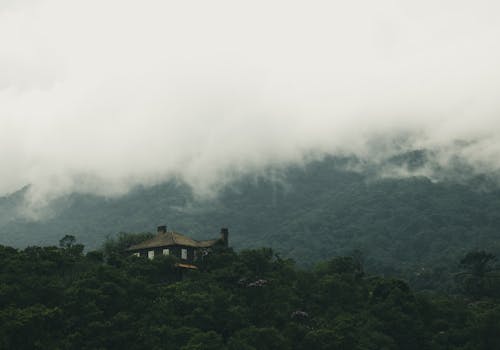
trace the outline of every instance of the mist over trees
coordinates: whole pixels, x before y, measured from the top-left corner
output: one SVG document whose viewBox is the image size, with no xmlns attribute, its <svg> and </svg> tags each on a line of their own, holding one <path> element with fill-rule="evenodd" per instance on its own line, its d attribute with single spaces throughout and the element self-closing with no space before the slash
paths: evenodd
<svg viewBox="0 0 500 350">
<path fill-rule="evenodd" d="M 352 154 L 369 159 L 376 156 L 370 140 L 406 139 L 411 148 L 424 148 L 444 153 L 442 165 L 447 165 L 450 155 L 457 156 L 479 169 L 500 170 L 499 67 L 500 53 L 498 12 L 500 5 L 492 0 L 460 1 L 374 1 L 340 2 L 318 1 L 313 4 L 280 0 L 239 3 L 222 0 L 183 2 L 149 0 L 146 5 L 129 0 L 69 2 L 64 0 L 2 0 L 0 7 L 0 160 L 5 169 L 0 180 L 0 194 L 10 192 L 30 182 L 47 195 L 83 190 L 92 193 L 116 193 L 131 184 L 142 184 L 180 175 L 194 183 L 218 181 L 221 169 L 248 169 L 298 161 L 310 151 L 336 155 Z"/>
<path fill-rule="evenodd" d="M 303 350 L 500 350 L 500 76 L 500 2 L 491 0 L 459 1 L 369 0 L 347 1 L 113 0 L 0 0 L 0 349 Z M 192 249 L 180 248 L 181 264 L 175 258 L 178 247 L 161 249 L 163 256 L 150 260 L 125 253 L 127 247 L 149 238 L 158 224 L 204 242 L 178 238 L 202 254 L 191 266 Z M 224 249 L 213 245 L 221 227 L 230 228 L 228 249 L 227 230 L 222 231 Z M 174 234 L 157 237 L 176 243 Z"/>
<path fill-rule="evenodd" d="M 496 254 L 500 253 L 500 192 L 494 181 L 488 177 L 466 174 L 466 167 L 437 181 L 422 176 L 387 178 L 379 175 L 382 167 L 366 168 L 361 172 L 348 170 L 357 164 L 350 158 L 327 158 L 300 166 L 293 166 L 244 177 L 221 188 L 216 197 L 200 198 L 185 183 L 173 181 L 152 187 L 137 187 L 124 197 L 108 198 L 93 195 L 73 194 L 58 199 L 37 222 L 20 218 L 12 219 L 23 203 L 22 192 L 0 199 L 5 217 L 0 220 L 0 243 L 21 247 L 34 244 L 55 244 L 66 234 L 74 235 L 90 249 L 97 249 L 107 237 L 114 237 L 120 232 L 152 232 L 158 224 L 167 223 L 169 227 L 195 238 L 204 239 L 216 237 L 221 226 L 230 226 L 230 242 L 235 249 L 269 246 L 284 257 L 292 258 L 301 266 L 313 266 L 316 262 L 340 255 L 351 255 L 354 250 L 360 252 L 367 271 L 406 278 L 415 288 L 453 290 L 455 285 L 449 277 L 451 272 L 461 272 L 456 261 L 470 250 L 487 250 Z M 427 166 L 427 160 L 423 152 L 413 152 L 393 159 L 382 169 L 388 169 L 391 165 L 416 171 Z"/>
<path fill-rule="evenodd" d="M 138 187 L 124 197 L 112 198 L 75 194 L 58 199 L 50 209 L 50 214 L 36 222 L 11 217 L 23 204 L 22 191 L 1 199 L 3 238 L 30 245 L 22 249 L 0 245 L 0 348 L 33 349 L 126 349 L 237 350 L 317 350 L 337 349 L 352 350 L 450 350 L 490 350 L 500 347 L 500 286 L 498 232 L 500 225 L 500 193 L 495 182 L 483 176 L 473 176 L 437 181 L 424 177 L 384 178 L 374 169 L 351 171 L 352 159 L 327 158 L 301 167 L 290 167 L 258 176 L 245 177 L 222 188 L 217 197 L 199 198 L 186 183 L 171 182 L 151 187 Z M 160 257 L 152 260 L 127 256 L 123 249 L 152 236 L 148 231 L 166 218 L 171 228 L 200 239 L 214 238 L 221 226 L 230 226 L 230 244 L 234 249 L 215 251 L 200 264 L 200 270 L 181 273 L 174 257 Z M 421 167 L 420 153 L 393 160 L 398 166 Z M 34 243 L 37 237 L 43 237 L 46 247 Z"/>
</svg>

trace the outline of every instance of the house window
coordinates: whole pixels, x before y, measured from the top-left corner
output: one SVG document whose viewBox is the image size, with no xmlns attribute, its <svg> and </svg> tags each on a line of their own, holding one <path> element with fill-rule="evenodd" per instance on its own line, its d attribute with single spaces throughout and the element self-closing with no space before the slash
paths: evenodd
<svg viewBox="0 0 500 350">
<path fill-rule="evenodd" d="M 187 260 L 187 249 L 181 249 L 181 257 L 183 260 Z"/>
<path fill-rule="evenodd" d="M 163 255 L 170 255 L 169 249 L 163 249 Z"/>
<path fill-rule="evenodd" d="M 134 253 L 133 252 L 133 256 L 138 257 L 140 257 L 140 253 L 138 252 Z"/>
<path fill-rule="evenodd" d="M 148 250 L 148 257 L 149 259 L 153 259 L 154 257 L 154 250 L 150 250 L 149 252 Z"/>
</svg>

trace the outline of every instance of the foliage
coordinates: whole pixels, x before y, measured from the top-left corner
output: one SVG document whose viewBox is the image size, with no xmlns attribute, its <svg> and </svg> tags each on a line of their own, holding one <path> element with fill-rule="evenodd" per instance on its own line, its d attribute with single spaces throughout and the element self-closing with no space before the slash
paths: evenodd
<svg viewBox="0 0 500 350">
<path fill-rule="evenodd" d="M 281 258 L 270 249 L 247 250 L 236 253 L 230 249 L 221 249 L 208 255 L 198 271 L 179 271 L 172 257 L 159 257 L 152 260 L 124 255 L 113 249 L 106 259 L 100 253 L 71 249 L 79 245 L 71 238 L 71 244 L 63 244 L 59 247 L 31 247 L 21 250 L 0 245 L 0 349 L 106 349 L 257 350 L 388 349 L 442 350 L 495 349 L 500 347 L 500 287 L 490 294 L 472 300 L 467 296 L 414 292 L 405 281 L 366 274 L 357 257 L 335 257 L 308 270 L 300 269 L 290 260 Z M 472 255 L 468 254 L 462 261 L 470 265 Z M 133 234 L 126 237 L 134 242 Z"/>
<path fill-rule="evenodd" d="M 125 249 L 133 245 L 141 242 L 153 237 L 153 234 L 149 233 L 129 233 L 121 232 L 115 237 L 108 237 L 103 245 L 103 251 L 106 256 L 110 257 L 117 254 L 121 254 Z"/>
<path fill-rule="evenodd" d="M 499 268 L 495 268 L 494 262 L 497 260 L 494 254 L 483 251 L 470 251 L 460 262 L 460 266 L 466 270 L 456 275 L 462 285 L 464 292 L 472 297 L 477 298 L 495 294 L 500 284 L 500 276 L 498 273 Z"/>
<path fill-rule="evenodd" d="M 384 172 L 384 163 L 374 170 L 365 166 L 363 173 L 349 170 L 364 165 L 351 158 L 326 158 L 299 166 L 277 167 L 240 177 L 220 188 L 215 197 L 200 198 L 190 187 L 179 181 L 172 181 L 150 187 L 137 187 L 122 197 L 108 198 L 86 194 L 72 194 L 55 200 L 36 224 L 16 214 L 15 208 L 22 206 L 22 195 L 26 189 L 0 200 L 0 242 L 18 247 L 35 244 L 44 245 L 56 245 L 59 238 L 70 232 L 75 235 L 91 250 L 96 249 L 109 237 L 103 251 L 106 258 L 133 242 L 134 237 L 121 232 L 141 232 L 154 230 L 156 225 L 166 223 L 170 228 L 199 239 L 216 238 L 222 225 L 230 228 L 230 244 L 237 250 L 268 246 L 285 258 L 292 258 L 305 268 L 337 256 L 355 255 L 367 272 L 407 279 L 412 287 L 422 290 L 440 289 L 449 292 L 458 292 L 452 276 L 462 271 L 455 261 L 467 251 L 487 249 L 496 255 L 500 254 L 500 190 L 485 176 L 448 177 L 437 182 L 424 177 L 388 178 L 375 175 Z M 425 155 L 414 152 L 392 160 L 398 165 L 413 169 L 425 163 Z M 457 173 L 462 176 L 467 170 L 460 168 Z"/>
</svg>

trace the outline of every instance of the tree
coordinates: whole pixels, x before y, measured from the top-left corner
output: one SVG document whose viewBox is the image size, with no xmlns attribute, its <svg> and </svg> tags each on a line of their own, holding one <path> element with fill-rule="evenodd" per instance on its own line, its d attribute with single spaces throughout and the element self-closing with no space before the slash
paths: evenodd
<svg viewBox="0 0 500 350">
<path fill-rule="evenodd" d="M 490 295 L 492 291 L 490 287 L 491 281 L 494 278 L 499 276 L 494 274 L 494 271 L 498 270 L 494 264 L 496 257 L 494 254 L 483 251 L 471 251 L 465 255 L 465 257 L 460 260 L 460 267 L 466 270 L 456 275 L 457 280 L 461 283 L 465 293 L 475 298 L 479 298 Z"/>
<path fill-rule="evenodd" d="M 247 349 L 270 350 L 286 350 L 290 349 L 290 345 L 286 339 L 274 328 L 258 328 L 251 326 L 253 327 L 246 328 L 236 333 L 229 341 L 229 349 L 234 350 Z"/>
<path fill-rule="evenodd" d="M 460 265 L 468 269 L 470 274 L 477 277 L 482 278 L 489 272 L 493 269 L 492 263 L 497 259 L 494 254 L 483 251 L 473 251 L 468 253 L 467 253 L 465 257 L 460 261 Z"/>
<path fill-rule="evenodd" d="M 208 332 L 195 334 L 189 341 L 187 345 L 181 348 L 181 350 L 222 350 L 226 349 L 223 342 L 222 337 L 214 331 L 210 331 Z"/>
<path fill-rule="evenodd" d="M 71 247 L 75 244 L 76 240 L 75 236 L 71 235 L 65 235 L 59 242 L 59 246 L 66 249 Z"/>
<path fill-rule="evenodd" d="M 144 241 L 153 237 L 153 234 L 149 233 L 129 233 L 121 232 L 115 237 L 108 237 L 103 245 L 103 249 L 104 255 L 108 258 L 113 255 L 117 254 L 119 255 L 123 253 L 125 249 L 133 245 Z"/>
</svg>

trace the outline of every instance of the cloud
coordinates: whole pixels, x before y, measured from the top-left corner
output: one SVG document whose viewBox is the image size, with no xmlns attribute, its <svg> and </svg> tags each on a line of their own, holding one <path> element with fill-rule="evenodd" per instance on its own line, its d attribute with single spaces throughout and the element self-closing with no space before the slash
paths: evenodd
<svg viewBox="0 0 500 350">
<path fill-rule="evenodd" d="M 373 158 L 372 142 L 410 134 L 408 148 L 428 148 L 449 154 L 458 139 L 471 143 L 455 152 L 479 169 L 498 171 L 500 167 L 500 98 L 500 41 L 499 3 L 492 1 L 376 1 L 360 0 L 348 2 L 318 1 L 159 1 L 101 0 L 97 1 L 29 0 L 18 2 L 3 2 L 0 11 L 0 163 L 2 167 L 0 193 L 7 193 L 30 183 L 41 198 L 75 190 L 107 194 L 120 193 L 136 183 L 154 183 L 178 175 L 200 188 L 208 188 L 235 173 L 277 164 L 300 161 L 309 153 L 350 154 Z"/>
</svg>

